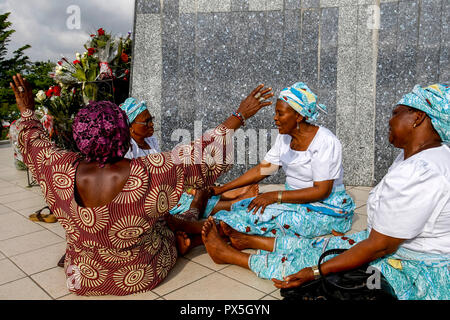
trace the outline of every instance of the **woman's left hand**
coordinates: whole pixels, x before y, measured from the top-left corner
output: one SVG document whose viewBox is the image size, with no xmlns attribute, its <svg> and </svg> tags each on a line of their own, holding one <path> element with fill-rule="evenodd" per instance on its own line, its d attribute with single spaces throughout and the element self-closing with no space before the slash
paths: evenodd
<svg viewBox="0 0 450 320">
<path fill-rule="evenodd" d="M 298 272 L 289 276 L 285 277 L 284 276 L 284 281 L 282 281 L 275 279 L 271 279 L 274 283 L 275 287 L 280 288 L 278 289 L 286 288 L 290 288 L 297 287 L 303 284 L 304 283 L 314 280 L 314 273 L 311 267 L 307 267 L 302 269 Z"/>
<path fill-rule="evenodd" d="M 255 211 L 251 214 L 256 214 L 261 207 L 260 215 L 261 214 L 263 214 L 266 207 L 269 205 L 277 202 L 277 193 L 275 192 L 268 192 L 260 195 L 256 197 L 256 198 L 252 200 L 248 207 L 247 212 L 251 212 L 253 210 Z"/>
<path fill-rule="evenodd" d="M 35 104 L 34 96 L 33 95 L 31 86 L 28 81 L 19 74 L 15 75 L 17 76 L 13 76 L 13 83 L 10 83 L 10 87 L 13 89 L 15 96 L 18 109 L 21 113 L 27 110 L 34 110 Z"/>
</svg>

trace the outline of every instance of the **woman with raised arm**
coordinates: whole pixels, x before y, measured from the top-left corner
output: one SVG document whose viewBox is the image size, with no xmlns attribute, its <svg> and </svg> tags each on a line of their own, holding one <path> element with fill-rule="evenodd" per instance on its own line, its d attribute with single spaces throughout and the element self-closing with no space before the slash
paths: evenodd
<svg viewBox="0 0 450 320">
<path fill-rule="evenodd" d="M 322 239 L 299 239 L 287 236 L 272 238 L 248 235 L 234 230 L 221 221 L 221 230 L 231 238 L 232 247 L 223 241 L 212 218 L 204 225 L 202 236 L 208 253 L 216 263 L 234 264 L 253 270 L 259 277 L 272 279 L 277 288 L 293 288 L 320 277 L 317 265 L 321 253 L 327 249 L 350 249 L 323 263 L 321 267 L 323 275 L 350 270 L 368 264 L 378 269 L 393 289 L 398 299 L 450 299 L 450 148 L 446 144 L 450 143 L 450 89 L 448 85 L 435 84 L 424 88 L 417 86 L 400 100 L 393 111 L 389 124 L 389 142 L 402 150 L 381 182 L 370 192 L 367 204 L 368 226 L 366 230 L 343 237 L 335 236 L 326 241 Z M 262 249 L 260 253 L 252 255 L 239 251 L 244 248 Z"/>
<path fill-rule="evenodd" d="M 238 231 L 249 234 L 273 237 L 286 234 L 298 237 L 305 237 L 309 238 L 332 233 L 344 233 L 350 230 L 355 206 L 354 202 L 345 189 L 343 182 L 342 149 L 339 139 L 328 129 L 313 123 L 318 117 L 319 109 L 325 111 L 326 107 L 318 103 L 316 95 L 302 81 L 282 90 L 276 103 L 274 121 L 280 131 L 273 146 L 265 156 L 263 161 L 236 179 L 222 186 L 212 188 L 215 195 L 239 188 L 257 184 L 282 167 L 286 174 L 285 190 L 264 193 L 238 201 L 221 202 L 213 209 L 214 219 L 223 221 Z M 201 232 L 200 222 L 196 231 L 193 225 L 180 224 L 174 227 L 184 230 Z"/>
<path fill-rule="evenodd" d="M 254 98 L 258 94 L 264 93 L 263 98 L 271 97 L 261 84 L 242 102 L 234 115 L 190 145 L 179 146 L 170 152 L 151 154 L 145 157 L 130 160 L 124 158 L 130 146 L 130 134 L 126 114 L 117 106 L 109 101 L 93 102 L 79 111 L 73 122 L 73 136 L 80 153 L 75 153 L 57 149 L 47 136 L 34 114 L 34 100 L 31 86 L 19 73 L 10 85 L 14 92 L 21 115 L 21 124 L 19 128 L 19 146 L 26 164 L 39 183 L 50 208 L 66 231 L 67 244 L 65 265 L 70 291 L 80 295 L 124 295 L 151 290 L 164 279 L 175 263 L 177 255 L 173 232 L 167 227 L 163 218 L 177 202 L 184 189 L 188 187 L 204 188 L 210 186 L 230 166 L 224 161 L 204 161 L 211 158 L 205 151 L 211 150 L 224 155 L 224 160 L 232 150 L 230 130 L 240 128 L 243 119 L 251 117 L 272 102 Z"/>
</svg>

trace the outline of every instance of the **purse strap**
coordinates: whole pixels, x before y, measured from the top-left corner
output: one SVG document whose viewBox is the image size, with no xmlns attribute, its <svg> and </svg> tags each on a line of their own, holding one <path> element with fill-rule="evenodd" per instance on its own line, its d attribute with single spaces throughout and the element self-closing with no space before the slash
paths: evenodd
<svg viewBox="0 0 450 320">
<path fill-rule="evenodd" d="M 348 250 L 349 249 L 332 249 L 328 250 L 323 253 L 322 254 L 319 259 L 318 266 L 319 272 L 322 277 L 324 277 L 322 273 L 321 267 L 323 259 L 326 257 L 330 255 L 333 255 L 340 254 Z"/>
<path fill-rule="evenodd" d="M 318 266 L 319 272 L 322 278 L 322 280 L 340 289 L 349 290 L 357 290 L 363 287 L 365 286 L 363 286 L 355 287 L 351 288 L 338 285 L 337 283 L 333 283 L 328 280 L 327 277 L 322 274 L 321 266 L 324 258 L 330 255 L 333 255 L 340 254 L 348 250 L 349 249 L 331 249 L 326 251 L 321 255 L 319 259 Z"/>
</svg>

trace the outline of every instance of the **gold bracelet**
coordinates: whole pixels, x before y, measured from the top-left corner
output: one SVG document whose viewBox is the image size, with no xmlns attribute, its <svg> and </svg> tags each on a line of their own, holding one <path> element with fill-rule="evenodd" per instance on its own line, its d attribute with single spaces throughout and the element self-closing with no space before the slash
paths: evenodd
<svg viewBox="0 0 450 320">
<path fill-rule="evenodd" d="M 278 199 L 277 203 L 280 204 L 282 203 L 282 191 L 278 191 Z"/>
<path fill-rule="evenodd" d="M 311 268 L 313 272 L 314 276 L 314 278 L 315 280 L 320 278 L 321 276 L 320 272 L 318 268 L 318 266 L 312 266 Z"/>
</svg>

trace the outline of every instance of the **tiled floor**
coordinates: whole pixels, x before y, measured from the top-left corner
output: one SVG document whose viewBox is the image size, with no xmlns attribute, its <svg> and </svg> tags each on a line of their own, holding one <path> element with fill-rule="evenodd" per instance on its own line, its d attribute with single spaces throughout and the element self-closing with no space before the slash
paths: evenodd
<svg viewBox="0 0 450 320">
<path fill-rule="evenodd" d="M 184 257 L 180 258 L 168 277 L 158 286 L 150 292 L 122 297 L 107 296 L 101 297 L 80 297 L 68 292 L 63 269 L 56 266 L 65 249 L 65 237 L 63 228 L 57 223 L 51 224 L 33 222 L 27 219 L 28 215 L 45 205 L 39 186 L 28 188 L 26 172 L 16 170 L 13 163 L 12 150 L 9 145 L 0 145 L 0 299 L 62 299 L 66 300 L 83 299 L 134 299 L 151 300 L 155 299 L 174 300 L 182 299 L 191 300 L 236 300 L 272 300 L 281 299 L 279 290 L 275 288 L 270 280 L 259 279 L 251 272 L 242 268 L 230 265 L 217 265 L 211 260 L 203 247 L 197 247 Z M 366 227 L 366 202 L 370 188 L 366 187 L 346 187 L 357 204 L 352 231 L 360 231 Z M 282 188 L 278 185 L 261 185 L 261 192 Z"/>
</svg>

